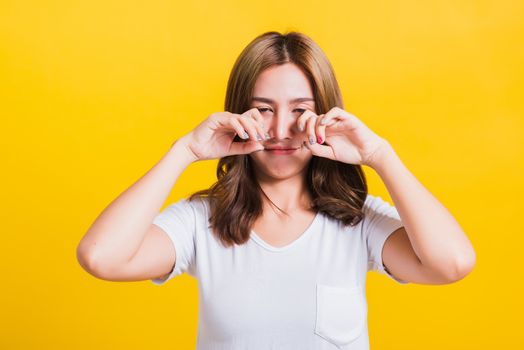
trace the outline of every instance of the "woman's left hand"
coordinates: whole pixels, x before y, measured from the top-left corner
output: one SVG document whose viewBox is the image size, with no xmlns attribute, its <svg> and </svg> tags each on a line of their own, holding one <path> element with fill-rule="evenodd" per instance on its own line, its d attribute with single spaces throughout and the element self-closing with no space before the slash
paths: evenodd
<svg viewBox="0 0 524 350">
<path fill-rule="evenodd" d="M 360 120 L 355 116 L 338 107 L 334 107 L 326 113 L 318 116 L 311 111 L 303 113 L 297 120 L 298 126 L 303 125 L 308 141 L 304 142 L 305 146 L 310 149 L 313 155 L 319 156 L 350 164 L 361 164 L 373 167 L 374 163 L 374 156 L 390 144 L 387 141 L 376 134 L 371 130 Z M 310 144 L 309 140 L 314 140 L 314 144 Z"/>
</svg>

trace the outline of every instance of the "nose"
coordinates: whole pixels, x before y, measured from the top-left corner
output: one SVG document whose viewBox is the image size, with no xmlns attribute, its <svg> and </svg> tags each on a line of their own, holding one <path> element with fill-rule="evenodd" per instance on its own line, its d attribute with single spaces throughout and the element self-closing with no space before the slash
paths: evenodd
<svg viewBox="0 0 524 350">
<path fill-rule="evenodd" d="M 276 140 L 282 140 L 288 138 L 293 138 L 296 134 L 300 132 L 296 124 L 296 119 L 291 111 L 277 111 L 270 120 L 268 124 L 269 126 L 269 132 L 270 137 Z"/>
</svg>

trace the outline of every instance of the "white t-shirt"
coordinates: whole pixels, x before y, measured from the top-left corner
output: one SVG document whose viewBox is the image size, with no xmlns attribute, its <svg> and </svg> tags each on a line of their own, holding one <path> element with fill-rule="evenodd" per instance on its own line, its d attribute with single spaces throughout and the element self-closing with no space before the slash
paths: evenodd
<svg viewBox="0 0 524 350">
<path fill-rule="evenodd" d="M 368 194 L 363 209 L 366 217 L 353 227 L 345 227 L 337 221 L 319 211 L 310 225 L 298 239 L 283 247 L 270 246 L 252 230 L 250 239 L 244 244 L 228 248 L 223 247 L 211 232 L 208 221 L 210 211 L 207 199 L 190 201 L 182 199 L 168 206 L 154 218 L 153 222 L 167 233 L 176 248 L 176 261 L 173 270 L 167 278 L 150 280 L 158 286 L 172 278 L 185 272 L 197 279 L 199 291 L 199 307 L 197 349 L 305 349 L 330 349 L 369 350 L 365 283 L 367 270 L 377 271 L 388 276 L 399 284 L 408 284 L 388 274 L 382 263 L 382 248 L 387 237 L 397 229 L 403 226 L 396 208 L 379 197 Z"/>
</svg>

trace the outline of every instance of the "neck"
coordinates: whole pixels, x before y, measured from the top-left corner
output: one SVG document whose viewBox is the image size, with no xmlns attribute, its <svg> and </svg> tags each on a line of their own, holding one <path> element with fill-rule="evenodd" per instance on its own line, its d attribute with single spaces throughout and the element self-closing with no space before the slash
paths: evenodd
<svg viewBox="0 0 524 350">
<path fill-rule="evenodd" d="M 285 179 L 258 179 L 260 186 L 264 192 L 271 200 L 278 207 L 286 212 L 291 212 L 299 210 L 310 210 L 311 202 L 311 197 L 306 187 L 306 182 L 302 175 L 298 175 Z M 265 208 L 274 207 L 263 194 L 262 196 Z"/>
</svg>

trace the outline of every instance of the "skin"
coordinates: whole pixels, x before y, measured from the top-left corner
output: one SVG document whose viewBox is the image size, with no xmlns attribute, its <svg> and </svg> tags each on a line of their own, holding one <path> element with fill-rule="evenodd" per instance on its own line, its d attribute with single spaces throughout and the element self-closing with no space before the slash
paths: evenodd
<svg viewBox="0 0 524 350">
<path fill-rule="evenodd" d="M 387 140 L 378 135 L 356 116 L 338 107 L 334 107 L 324 114 L 316 115 L 313 101 L 290 103 L 292 99 L 300 97 L 313 98 L 312 90 L 306 75 L 295 65 L 290 63 L 269 68 L 260 74 L 254 87 L 253 96 L 271 99 L 272 103 L 256 100 L 251 102 L 250 109 L 241 115 L 226 112 L 212 115 L 209 121 L 196 128 L 186 143 L 198 159 L 198 154 L 207 159 L 228 154 L 249 154 L 255 167 L 255 175 L 264 191 L 278 207 L 291 214 L 291 219 L 276 210 L 267 199 L 263 197 L 263 215 L 254 225 L 255 232 L 264 234 L 264 239 L 274 245 L 284 245 L 297 238 L 288 235 L 304 232 L 304 223 L 310 223 L 313 217 L 309 205 L 311 200 L 305 186 L 305 174 L 308 163 L 313 155 L 345 163 L 366 165 L 375 170 L 385 184 L 404 225 L 389 236 L 383 246 L 382 264 L 388 271 L 401 280 L 424 284 L 441 284 L 454 282 L 462 278 L 472 270 L 476 257 L 472 246 L 458 223 L 449 212 L 408 170 Z M 268 152 L 263 149 L 277 145 L 294 148 L 304 146 L 290 155 L 276 155 Z M 235 133 L 241 137 L 245 130 L 248 135 L 247 142 L 232 142 Z M 257 140 L 257 134 L 263 136 L 266 131 L 270 138 Z M 315 140 L 319 137 L 318 143 L 308 144 L 309 137 Z M 204 153 L 205 149 L 211 149 L 215 154 Z M 206 147 L 210 142 L 220 147 Z"/>
<path fill-rule="evenodd" d="M 283 65 L 271 67 L 260 74 L 254 87 L 253 97 L 261 97 L 270 99 L 274 102 L 265 102 L 257 100 L 251 101 L 250 107 L 258 109 L 270 138 L 261 143 L 266 147 L 281 145 L 300 149 L 289 155 L 275 155 L 265 151 L 251 153 L 256 175 L 261 187 L 274 203 L 287 212 L 292 212 L 296 210 L 307 210 L 311 199 L 305 188 L 305 174 L 308 163 L 313 156 L 310 150 L 302 145 L 308 139 L 307 130 L 301 131 L 297 128 L 299 117 L 306 111 L 316 112 L 311 85 L 305 75 L 295 64 L 289 63 Z M 302 97 L 313 99 L 310 101 L 303 101 L 291 102 L 292 99 Z M 271 206 L 264 197 L 266 208 Z"/>
<path fill-rule="evenodd" d="M 249 154 L 256 169 L 255 174 L 265 193 L 281 208 L 291 213 L 294 220 L 281 225 L 284 221 L 264 197 L 264 216 L 255 225 L 254 231 L 268 233 L 264 237 L 271 245 L 284 245 L 295 239 L 285 235 L 304 232 L 304 224 L 311 222 L 311 212 L 307 210 L 310 199 L 305 188 L 305 173 L 307 165 L 313 155 L 351 164 L 361 164 L 373 168 L 385 184 L 404 225 L 389 236 L 383 246 L 382 263 L 387 270 L 401 280 L 422 284 L 443 284 L 457 281 L 471 272 L 477 258 L 472 246 L 458 223 L 451 214 L 416 178 L 403 163 L 391 145 L 367 127 L 360 119 L 336 106 L 321 116 L 314 115 L 314 101 L 288 103 L 292 99 L 298 97 L 312 97 L 311 86 L 302 71 L 293 64 L 286 64 L 265 70 L 257 79 L 253 96 L 272 98 L 273 103 L 252 101 L 252 108 L 241 115 L 226 112 L 213 114 L 189 133 L 174 143 L 166 156 L 134 185 L 115 200 L 97 219 L 78 247 L 77 255 L 82 266 L 97 277 L 108 280 L 142 280 L 169 274 L 174 262 L 175 251 L 167 236 L 151 222 L 184 169 L 197 160 L 214 159 L 231 154 Z M 273 155 L 260 149 L 278 144 L 287 147 L 299 147 L 309 136 L 322 138 L 319 143 L 307 144 L 292 155 Z M 249 142 L 232 142 L 236 135 L 243 135 L 245 130 L 249 135 Z M 258 132 L 262 137 L 267 130 L 270 137 L 266 140 L 254 141 Z M 298 125 L 305 125 L 302 132 Z M 130 222 L 129 216 L 137 219 Z"/>
</svg>

